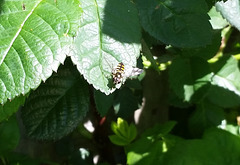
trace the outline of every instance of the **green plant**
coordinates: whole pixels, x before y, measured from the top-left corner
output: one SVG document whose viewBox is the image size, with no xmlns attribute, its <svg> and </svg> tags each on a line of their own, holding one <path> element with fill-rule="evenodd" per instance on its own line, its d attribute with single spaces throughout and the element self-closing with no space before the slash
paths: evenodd
<svg viewBox="0 0 240 165">
<path fill-rule="evenodd" d="M 190 0 L 31 0 L 17 1 L 5 0 L 0 2 L 0 104 L 0 135 L 1 139 L 0 152 L 0 164 L 96 164 L 94 157 L 99 157 L 97 164 L 156 164 L 172 165 L 183 164 L 219 164 L 239 164 L 239 133 L 238 120 L 240 101 L 239 38 L 239 0 L 222 1 Z M 118 81 L 112 80 L 118 75 Z M 141 69 L 145 71 L 140 75 Z M 90 123 L 93 128 L 89 130 Z M 139 110 L 141 114 L 137 117 Z M 117 123 L 113 122 L 118 118 Z"/>
<path fill-rule="evenodd" d="M 110 135 L 109 137 L 112 143 L 116 144 L 117 145 L 124 146 L 129 144 L 136 138 L 137 132 L 136 127 L 132 124 L 128 125 L 128 123 L 122 119 L 118 117 L 117 122 L 118 123 L 112 122 L 111 127 L 112 131 L 116 134 L 113 135 Z"/>
</svg>

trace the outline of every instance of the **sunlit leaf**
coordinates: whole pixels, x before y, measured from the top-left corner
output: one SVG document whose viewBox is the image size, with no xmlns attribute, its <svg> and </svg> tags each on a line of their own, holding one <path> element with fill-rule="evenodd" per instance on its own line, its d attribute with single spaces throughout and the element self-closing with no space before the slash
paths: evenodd
<svg viewBox="0 0 240 165">
<path fill-rule="evenodd" d="M 79 71 L 81 72 L 88 83 L 93 84 L 94 88 L 101 91 L 107 95 L 114 91 L 115 87 L 111 83 L 112 77 L 111 73 L 121 61 L 125 65 L 136 66 L 136 60 L 140 54 L 140 39 L 141 35 L 140 30 L 140 25 L 138 19 L 138 14 L 134 4 L 128 0 L 82 0 L 81 5 L 83 9 L 83 15 L 81 19 L 81 26 L 79 30 L 78 35 L 76 38 L 76 54 L 72 56 L 72 61 L 76 64 Z"/>
<path fill-rule="evenodd" d="M 221 1 L 216 3 L 216 8 L 230 24 L 234 26 L 239 30 L 240 30 L 240 7 L 239 0 L 228 0 L 225 2 Z"/>
<path fill-rule="evenodd" d="M 59 1 L 47 0 L 43 1 L 39 0 L 26 0 L 24 1 L 1 1 L 0 4 L 1 8 L 0 19 L 0 103 L 5 103 L 8 99 L 12 99 L 17 96 L 28 93 L 32 89 L 36 88 L 40 84 L 42 80 L 44 81 L 51 75 L 53 70 L 57 70 L 59 64 L 63 62 L 66 56 L 70 51 L 70 46 L 74 35 L 76 35 L 76 31 L 80 24 L 78 20 L 80 18 L 82 11 L 79 6 L 80 2 L 76 0 L 57 0 Z"/>
</svg>

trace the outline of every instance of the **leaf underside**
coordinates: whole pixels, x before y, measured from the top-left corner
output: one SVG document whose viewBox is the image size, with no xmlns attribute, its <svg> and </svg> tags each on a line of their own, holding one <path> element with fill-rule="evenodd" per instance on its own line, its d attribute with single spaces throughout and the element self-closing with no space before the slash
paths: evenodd
<svg viewBox="0 0 240 165">
<path fill-rule="evenodd" d="M 75 67 L 64 64 L 66 65 L 59 67 L 58 73 L 54 73 L 46 82 L 41 84 L 38 89 L 31 93 L 22 111 L 23 122 L 26 128 L 28 135 L 31 137 L 39 139 L 59 139 L 69 133 L 76 128 L 79 123 L 85 116 L 88 110 L 89 102 L 89 95 L 87 85 Z"/>
</svg>

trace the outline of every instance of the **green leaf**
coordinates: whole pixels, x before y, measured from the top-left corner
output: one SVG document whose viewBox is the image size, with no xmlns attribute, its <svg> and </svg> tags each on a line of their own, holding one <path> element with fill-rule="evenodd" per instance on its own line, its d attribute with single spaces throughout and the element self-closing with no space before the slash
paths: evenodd
<svg viewBox="0 0 240 165">
<path fill-rule="evenodd" d="M 132 92 L 129 88 L 124 88 L 117 92 L 114 99 L 114 109 L 117 116 L 121 117 L 126 118 L 132 115 L 133 115 L 134 111 L 138 109 L 138 107 L 139 103 L 137 98 L 138 97 L 134 96 L 133 90 Z"/>
<path fill-rule="evenodd" d="M 80 121 L 82 121 L 86 114 L 88 110 L 89 106 L 89 97 L 88 88 L 86 83 L 80 75 L 76 68 L 72 66 L 72 63 L 68 63 L 58 69 L 58 73 L 53 74 L 46 82 L 40 85 L 38 89 L 30 94 L 22 111 L 23 122 L 26 128 L 27 133 L 30 137 L 38 139 L 58 139 L 66 135 L 76 128 Z"/>
<path fill-rule="evenodd" d="M 5 104 L 2 106 L 0 106 L 0 122 L 7 119 L 13 114 L 18 111 L 19 107 L 24 104 L 25 100 L 25 97 L 23 96 L 19 96 L 15 98 L 13 99 L 15 100 L 9 101 Z"/>
<path fill-rule="evenodd" d="M 157 125 L 150 129 L 144 132 L 138 140 L 126 147 L 127 157 L 127 164 L 132 165 L 136 165 L 157 164 L 161 164 L 159 163 L 162 157 L 162 154 L 168 150 L 168 148 L 172 146 L 172 142 L 175 141 L 174 138 L 165 137 L 172 129 L 176 123 L 174 122 L 168 122 L 162 125 Z"/>
<path fill-rule="evenodd" d="M 163 136 L 168 134 L 174 127 L 176 124 L 176 122 L 174 121 L 169 121 L 163 124 L 157 124 L 153 127 L 145 131 L 141 136 L 145 137 L 157 135 Z"/>
<path fill-rule="evenodd" d="M 170 90 L 169 94 L 169 98 L 168 100 L 170 105 L 175 107 L 184 108 L 190 107 L 192 105 L 188 102 L 186 102 L 182 99 L 178 97 L 176 93 L 171 90 Z"/>
<path fill-rule="evenodd" d="M 217 2 L 215 6 L 216 6 L 217 11 L 219 11 L 222 15 L 230 24 L 234 26 L 239 30 L 240 30 L 240 7 L 239 0 L 228 0 L 225 2 Z"/>
<path fill-rule="evenodd" d="M 137 134 L 137 130 L 135 125 L 132 123 L 131 123 L 128 130 L 128 136 L 130 140 L 131 141 L 132 141 L 136 138 Z"/>
<path fill-rule="evenodd" d="M 205 101 L 197 105 L 196 109 L 192 115 L 189 120 L 189 128 L 192 135 L 200 137 L 198 136 L 202 135 L 205 130 L 210 127 L 215 127 L 221 124 L 221 121 L 225 119 L 224 113 L 223 109 L 215 105 Z"/>
<path fill-rule="evenodd" d="M 16 116 L 12 116 L 8 121 L 5 121 L 0 124 L 0 147 L 0 155 L 1 155 L 7 152 L 13 151 L 17 146 L 19 142 L 20 136 L 20 132 L 18 126 L 17 119 L 16 121 Z"/>
<path fill-rule="evenodd" d="M 220 12 L 217 11 L 215 6 L 213 6 L 209 12 L 210 13 L 208 13 L 211 19 L 210 20 L 211 26 L 212 24 L 213 29 L 221 29 L 227 26 L 228 24 L 228 22 L 224 19 L 220 13 Z"/>
<path fill-rule="evenodd" d="M 94 91 L 94 98 L 96 106 L 96 107 L 98 111 L 102 117 L 106 115 L 108 111 L 113 105 L 113 99 L 114 95 L 113 94 L 109 95 L 105 95 L 105 94 L 99 91 L 95 90 Z"/>
<path fill-rule="evenodd" d="M 131 141 L 129 141 L 129 139 L 124 138 L 121 136 L 114 135 L 110 135 L 109 138 L 112 143 L 119 146 L 124 146 L 128 145 Z"/>
<path fill-rule="evenodd" d="M 216 150 L 216 148 L 215 144 L 211 144 L 210 142 L 201 140 L 181 140 L 176 143 L 174 147 L 172 147 L 166 154 L 165 152 L 164 159 L 158 164 L 171 165 L 219 165 L 223 165 L 222 161 L 221 163 L 222 158 L 220 156 L 221 154 Z M 210 158 L 215 161 L 209 161 Z M 220 154 L 220 155 L 218 155 L 216 154 Z"/>
<path fill-rule="evenodd" d="M 136 60 L 140 54 L 140 42 L 141 34 L 137 11 L 133 3 L 128 0 L 82 0 L 81 5 L 83 9 L 83 15 L 81 19 L 81 24 L 75 44 L 76 52 L 72 57 L 73 62 L 77 65 L 78 70 L 81 72 L 88 83 L 93 84 L 94 88 L 108 95 L 116 89 L 111 86 L 112 77 L 111 72 L 117 66 L 119 62 L 123 62 L 123 65 L 136 66 Z M 126 66 L 124 70 L 127 70 Z"/>
<path fill-rule="evenodd" d="M 40 84 L 42 80 L 44 81 L 51 75 L 53 70 L 56 71 L 61 61 L 62 64 L 66 56 L 70 51 L 70 46 L 73 40 L 73 37 L 77 30 L 80 24 L 78 20 L 80 18 L 82 11 L 78 4 L 80 4 L 78 0 L 57 0 L 59 1 L 47 0 L 43 1 L 37 0 L 27 0 L 23 1 L 4 1 L 1 3 L 0 26 L 0 99 L 0 103 L 5 103 L 8 99 L 12 99 L 19 95 L 28 93 L 30 89 L 34 89 Z"/>
<path fill-rule="evenodd" d="M 240 104 L 240 83 L 239 85 L 240 79 L 240 71 L 238 67 L 238 62 L 235 58 L 231 57 L 224 57 L 219 60 L 219 61 L 215 63 L 212 67 L 214 71 L 214 75 L 211 80 L 212 85 L 208 93 L 208 99 L 215 104 L 220 105 L 218 106 L 229 107 L 236 106 Z"/>
<path fill-rule="evenodd" d="M 218 129 L 214 128 L 209 130 L 205 132 L 203 139 L 199 140 L 182 140 L 176 142 L 174 147 L 170 148 L 167 153 L 165 153 L 164 157 L 159 164 L 170 165 L 197 165 L 223 165 L 230 164 L 235 165 L 239 164 L 240 160 L 239 154 L 240 150 L 240 138 L 225 131 Z M 215 161 L 209 161 L 210 159 Z"/>
<path fill-rule="evenodd" d="M 232 57 L 226 57 L 228 56 L 222 58 L 217 62 L 212 65 L 213 72 L 210 71 L 208 64 L 206 61 L 199 58 L 177 58 L 172 62 L 169 73 L 170 85 L 173 90 L 177 96 L 185 101 L 190 102 L 198 102 L 205 98 L 214 104 L 224 107 L 231 107 L 236 106 L 240 104 L 240 72 L 237 60 Z"/>
<path fill-rule="evenodd" d="M 136 126 L 132 124 L 130 124 L 130 127 L 126 121 L 118 117 L 117 122 L 118 123 L 112 122 L 111 127 L 112 131 L 116 134 L 114 135 L 110 135 L 109 138 L 113 144 L 124 146 L 127 145 L 136 138 L 137 134 Z"/>
<path fill-rule="evenodd" d="M 211 86 L 211 87 L 208 92 L 207 97 L 208 100 L 214 104 L 215 104 L 222 107 L 227 108 L 238 106 L 239 106 L 240 102 L 240 97 L 233 92 L 227 89 L 217 86 Z M 220 80 L 219 83 L 221 82 Z"/>
<path fill-rule="evenodd" d="M 163 146 L 164 142 L 160 140 L 156 141 L 155 141 L 151 138 L 141 139 L 139 140 L 127 147 L 127 164 L 130 165 L 138 165 L 155 164 L 159 164 L 161 157 L 162 152 L 163 154 Z"/>
<path fill-rule="evenodd" d="M 229 57 L 225 56 L 214 65 L 214 71 L 215 75 L 212 78 L 212 83 L 213 85 L 217 85 L 221 87 L 225 88 L 236 93 L 236 94 L 240 95 L 240 83 L 239 85 L 240 79 L 240 71 L 238 67 L 238 62 L 235 58 L 231 56 Z"/>
<path fill-rule="evenodd" d="M 214 152 L 218 154 L 215 158 L 219 157 L 220 159 L 221 157 L 221 163 L 219 163 L 223 165 L 230 164 L 236 165 L 240 163 L 240 158 L 238 153 L 240 152 L 240 137 L 232 134 L 226 131 L 219 129 L 214 128 L 206 131 L 203 137 L 204 140 L 209 140 L 210 142 L 210 144 L 214 144 L 216 145 L 212 147 L 216 150 Z"/>
<path fill-rule="evenodd" d="M 238 135 L 239 137 L 240 133 L 239 130 L 240 129 L 239 125 L 235 126 L 237 125 L 225 124 L 227 123 L 221 123 L 223 124 L 218 127 L 224 130 L 229 132 L 234 135 Z"/>
<path fill-rule="evenodd" d="M 170 85 L 173 90 L 177 95 L 177 96 L 185 101 L 194 101 L 194 100 L 198 101 L 204 97 L 208 88 L 210 81 L 211 77 L 211 73 L 209 68 L 208 63 L 200 58 L 176 58 L 172 63 L 170 67 L 169 74 Z"/>
<path fill-rule="evenodd" d="M 182 55 L 188 57 L 198 57 L 202 58 L 206 60 L 210 60 L 209 59 L 214 57 L 217 53 L 219 50 L 221 43 L 222 38 L 221 37 L 221 31 L 214 31 L 213 34 L 213 39 L 211 43 L 206 45 L 207 46 L 199 48 L 191 49 L 183 49 L 182 51 Z"/>
<path fill-rule="evenodd" d="M 204 46 L 211 43 L 212 37 L 212 28 L 209 22 L 207 12 L 208 10 L 205 1 L 201 0 L 194 0 L 196 1 L 188 0 L 158 0 L 160 1 L 152 0 L 138 0 L 137 3 L 139 10 L 141 22 L 144 29 L 146 31 L 153 36 L 166 44 L 169 44 L 178 47 L 188 47 L 188 48 Z"/>
</svg>

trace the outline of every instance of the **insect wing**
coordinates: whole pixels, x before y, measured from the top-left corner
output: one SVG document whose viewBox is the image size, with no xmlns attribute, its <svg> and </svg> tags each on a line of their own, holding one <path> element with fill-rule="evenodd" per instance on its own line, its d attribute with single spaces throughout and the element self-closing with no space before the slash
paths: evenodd
<svg viewBox="0 0 240 165">
<path fill-rule="evenodd" d="M 131 73 L 130 77 L 133 77 L 141 74 L 142 72 L 143 74 L 143 69 L 137 68 L 133 68 Z"/>
<path fill-rule="evenodd" d="M 126 70 L 125 68 L 125 77 L 127 78 L 131 78 L 141 74 L 143 71 L 144 70 L 136 67 L 130 66 L 125 66 Z"/>
</svg>

